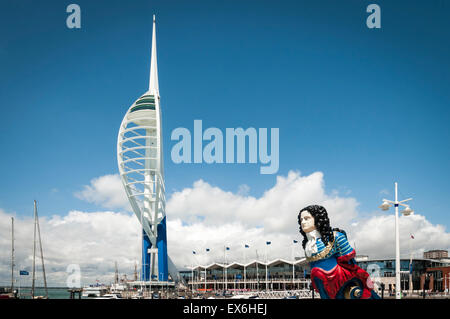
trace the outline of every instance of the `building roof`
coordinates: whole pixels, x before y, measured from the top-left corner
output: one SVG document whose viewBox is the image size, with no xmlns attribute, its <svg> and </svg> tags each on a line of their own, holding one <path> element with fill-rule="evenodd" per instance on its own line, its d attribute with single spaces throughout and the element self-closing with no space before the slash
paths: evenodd
<svg viewBox="0 0 450 319">
<path fill-rule="evenodd" d="M 193 267 L 187 267 L 191 270 L 205 270 L 205 267 L 207 270 L 214 269 L 221 269 L 225 268 L 230 269 L 236 269 L 253 266 L 260 265 L 265 267 L 267 265 L 268 267 L 275 266 L 282 264 L 295 265 L 306 264 L 306 258 L 302 258 L 298 260 L 292 261 L 287 260 L 278 258 L 267 262 L 264 262 L 256 259 L 244 264 L 245 263 L 233 262 L 227 265 L 220 263 L 212 263 L 208 265 L 197 265 Z"/>
<path fill-rule="evenodd" d="M 363 262 L 367 263 L 374 262 L 378 262 L 391 261 L 395 262 L 395 257 L 390 258 L 368 259 L 361 260 L 357 260 L 357 262 Z M 435 263 L 448 264 L 448 262 L 441 259 L 420 258 L 412 258 L 412 261 L 427 261 Z M 410 258 L 401 258 L 400 261 L 410 261 Z"/>
</svg>

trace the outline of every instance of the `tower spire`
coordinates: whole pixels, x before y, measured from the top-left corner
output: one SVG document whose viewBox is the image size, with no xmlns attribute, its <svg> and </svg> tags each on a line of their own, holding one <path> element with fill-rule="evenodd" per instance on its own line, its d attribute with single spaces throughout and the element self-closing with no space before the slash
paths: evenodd
<svg viewBox="0 0 450 319">
<path fill-rule="evenodd" d="M 149 87 L 149 91 L 153 94 L 159 96 L 158 72 L 157 68 L 157 64 L 156 43 L 156 32 L 155 15 L 153 15 L 153 27 L 152 42 L 151 57 L 150 76 Z"/>
</svg>

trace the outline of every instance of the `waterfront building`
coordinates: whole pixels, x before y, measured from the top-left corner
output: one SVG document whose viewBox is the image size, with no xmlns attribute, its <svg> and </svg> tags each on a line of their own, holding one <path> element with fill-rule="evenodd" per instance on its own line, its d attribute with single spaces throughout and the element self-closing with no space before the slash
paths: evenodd
<svg viewBox="0 0 450 319">
<path fill-rule="evenodd" d="M 235 262 L 227 263 L 212 263 L 208 265 L 197 265 L 181 271 L 180 273 L 187 283 L 188 287 L 196 291 L 257 291 L 272 290 L 270 291 L 301 290 L 310 289 L 310 269 L 305 257 L 294 261 L 279 259 L 266 262 L 258 260 L 252 260 L 246 263 Z"/>
<path fill-rule="evenodd" d="M 428 259 L 441 259 L 448 258 L 448 251 L 446 250 L 431 250 L 423 253 L 423 258 Z"/>
<path fill-rule="evenodd" d="M 442 261 L 433 259 L 418 258 L 408 259 L 401 259 L 400 262 L 401 287 L 403 291 L 409 291 L 410 289 L 414 291 L 419 291 L 423 289 L 423 283 L 421 286 L 421 281 L 422 275 L 434 270 L 439 271 L 437 268 L 450 266 L 450 264 Z M 371 277 L 372 281 L 373 281 L 380 286 L 383 283 L 387 292 L 395 292 L 395 258 L 389 259 L 367 259 L 361 260 L 357 258 L 356 261 L 358 266 L 367 271 Z M 410 278 L 413 285 L 410 288 Z M 440 274 L 442 279 L 443 274 L 442 271 Z"/>
<path fill-rule="evenodd" d="M 269 290 L 274 291 L 310 289 L 310 267 L 305 258 L 299 258 L 293 261 L 278 259 L 266 262 L 255 260 L 244 263 L 234 261 L 229 264 L 217 262 L 206 265 L 195 265 L 179 272 L 185 280 L 189 288 L 195 291 L 262 291 Z M 412 289 L 416 294 L 423 289 L 422 278 L 424 274 L 434 274 L 433 290 L 437 292 L 444 291 L 450 282 L 445 286 L 445 278 L 450 281 L 450 264 L 437 260 L 416 258 L 411 260 L 411 267 L 409 259 L 401 259 L 400 265 L 402 290 L 407 294 L 410 288 L 410 272 L 412 283 Z M 367 255 L 355 257 L 356 264 L 368 272 L 376 286 L 377 291 L 381 293 L 382 284 L 384 284 L 386 296 L 395 291 L 395 258 L 389 259 L 370 259 Z"/>
</svg>

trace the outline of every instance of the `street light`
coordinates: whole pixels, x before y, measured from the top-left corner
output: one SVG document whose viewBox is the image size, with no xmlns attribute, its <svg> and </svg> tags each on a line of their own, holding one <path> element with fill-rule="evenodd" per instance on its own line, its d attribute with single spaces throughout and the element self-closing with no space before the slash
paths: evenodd
<svg viewBox="0 0 450 319">
<path fill-rule="evenodd" d="M 398 185 L 395 181 L 395 200 L 391 201 L 383 198 L 383 203 L 379 206 L 383 211 L 387 211 L 393 204 L 395 208 L 395 229 L 396 251 L 396 299 L 401 299 L 400 263 L 399 230 L 398 209 L 399 205 L 406 207 L 401 213 L 405 216 L 409 216 L 414 211 L 407 205 L 403 203 L 412 200 L 412 197 L 405 200 L 398 201 Z"/>
<path fill-rule="evenodd" d="M 383 204 L 378 207 L 380 208 L 384 211 L 390 210 L 388 209 L 391 207 L 393 206 L 391 205 L 386 201 L 383 201 Z"/>
<path fill-rule="evenodd" d="M 408 216 L 412 213 L 415 212 L 407 205 L 406 204 L 406 208 L 402 211 L 401 212 L 404 216 Z"/>
</svg>

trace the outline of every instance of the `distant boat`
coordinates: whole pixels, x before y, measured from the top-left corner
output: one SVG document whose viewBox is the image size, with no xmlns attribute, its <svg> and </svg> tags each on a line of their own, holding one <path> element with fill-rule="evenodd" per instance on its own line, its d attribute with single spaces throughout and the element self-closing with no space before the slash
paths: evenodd
<svg viewBox="0 0 450 319">
<path fill-rule="evenodd" d="M 102 296 L 94 298 L 95 299 L 123 299 L 122 295 L 118 293 L 109 293 L 111 294 L 106 294 Z"/>
<path fill-rule="evenodd" d="M 94 298 L 98 298 L 104 296 L 108 290 L 108 288 L 104 286 L 88 286 L 83 288 L 82 297 Z"/>
</svg>

